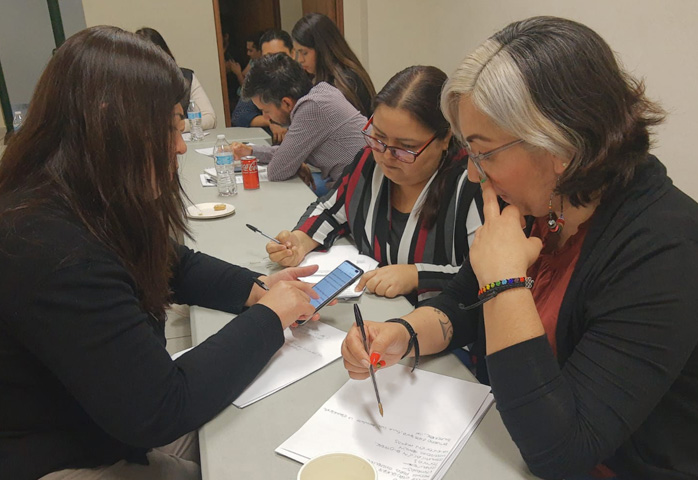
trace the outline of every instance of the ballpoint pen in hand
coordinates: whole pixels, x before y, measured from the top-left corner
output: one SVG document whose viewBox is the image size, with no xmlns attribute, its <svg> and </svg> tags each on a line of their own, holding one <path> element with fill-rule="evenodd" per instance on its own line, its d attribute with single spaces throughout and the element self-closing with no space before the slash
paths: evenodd
<svg viewBox="0 0 698 480">
<path fill-rule="evenodd" d="M 354 309 L 356 324 L 362 336 L 363 340 L 363 344 L 365 349 L 368 354 L 369 351 L 368 342 L 361 313 L 358 304 L 354 304 Z M 373 384 L 375 392 L 379 410 L 380 415 L 383 416 L 383 409 L 378 390 L 374 371 L 373 366 L 369 364 L 369 371 Z"/>
<path fill-rule="evenodd" d="M 281 242 L 275 238 L 271 237 L 252 225 L 248 224 L 246 224 L 247 227 L 254 232 L 258 233 L 272 241 L 278 244 L 281 244 Z"/>
<path fill-rule="evenodd" d="M 266 291 L 269 291 L 269 288 L 263 281 L 259 280 L 260 279 L 256 277 L 252 279 L 255 284 L 256 284 Z"/>
</svg>

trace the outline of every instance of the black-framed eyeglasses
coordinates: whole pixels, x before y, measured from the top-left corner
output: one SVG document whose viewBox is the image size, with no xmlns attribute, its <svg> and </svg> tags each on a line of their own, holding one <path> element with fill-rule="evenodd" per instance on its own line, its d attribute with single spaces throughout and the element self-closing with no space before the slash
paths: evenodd
<svg viewBox="0 0 698 480">
<path fill-rule="evenodd" d="M 408 150 L 399 147 L 389 146 L 380 140 L 368 134 L 367 131 L 373 120 L 373 116 L 371 116 L 365 126 L 361 131 L 368 146 L 374 151 L 379 153 L 383 153 L 389 150 L 394 157 L 401 162 L 410 164 L 415 162 L 417 157 L 436 139 L 437 135 L 436 133 L 417 151 Z"/>
<path fill-rule="evenodd" d="M 472 152 L 472 148 L 467 140 L 463 140 L 464 146 L 469 158 L 475 166 L 480 176 L 480 183 L 485 182 L 488 178 L 481 164 L 482 161 L 493 155 L 509 148 L 520 143 L 524 143 L 522 139 L 518 139 L 488 152 L 476 154 Z"/>
</svg>

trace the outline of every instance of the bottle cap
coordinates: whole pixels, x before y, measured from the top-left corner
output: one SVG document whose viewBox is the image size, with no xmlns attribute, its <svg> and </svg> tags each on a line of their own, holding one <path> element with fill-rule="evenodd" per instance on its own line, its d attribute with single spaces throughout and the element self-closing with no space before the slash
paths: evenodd
<svg viewBox="0 0 698 480">
<path fill-rule="evenodd" d="M 21 111 L 16 111 L 15 110 L 14 115 L 21 115 Z"/>
<path fill-rule="evenodd" d="M 219 134 L 218 136 L 217 134 L 217 138 L 218 140 L 225 139 L 225 135 L 223 134 Z"/>
</svg>

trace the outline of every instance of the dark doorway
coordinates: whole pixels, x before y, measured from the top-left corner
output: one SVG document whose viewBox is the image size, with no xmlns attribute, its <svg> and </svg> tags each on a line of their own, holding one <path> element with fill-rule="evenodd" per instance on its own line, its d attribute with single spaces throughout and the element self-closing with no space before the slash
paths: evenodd
<svg viewBox="0 0 698 480">
<path fill-rule="evenodd" d="M 230 115 L 237 100 L 237 91 L 239 84 L 234 75 L 225 73 L 225 56 L 230 56 L 244 68 L 249 60 L 246 51 L 246 37 L 274 28 L 281 28 L 279 0 L 214 0 L 214 9 L 218 15 L 219 24 L 217 31 L 219 42 L 219 56 L 222 66 L 221 70 L 226 120 L 226 126 L 230 126 Z M 226 32 L 229 36 L 229 46 L 224 52 L 223 36 Z"/>
<path fill-rule="evenodd" d="M 311 12 L 324 14 L 332 20 L 333 20 L 342 34 L 344 36 L 343 21 L 343 0 L 302 0 L 303 15 Z"/>
</svg>

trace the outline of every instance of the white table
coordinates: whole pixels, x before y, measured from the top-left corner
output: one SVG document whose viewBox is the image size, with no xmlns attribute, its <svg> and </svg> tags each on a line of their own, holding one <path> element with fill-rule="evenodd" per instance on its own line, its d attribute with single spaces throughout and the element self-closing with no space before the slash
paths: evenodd
<svg viewBox="0 0 698 480">
<path fill-rule="evenodd" d="M 203 477 L 208 480 L 239 479 L 258 480 L 294 479 L 301 465 L 273 451 L 308 420 L 323 403 L 347 381 L 348 375 L 338 360 L 325 368 L 242 410 L 231 405 L 199 431 Z M 205 141 L 189 145 L 189 151 L 180 166 L 183 186 L 193 203 L 223 201 L 236 205 L 236 213 L 229 217 L 211 220 L 192 220 L 190 224 L 194 240 L 186 239 L 187 246 L 266 274 L 276 268 L 266 257 L 264 238 L 248 230 L 244 223 L 251 223 L 272 236 L 282 229 L 290 229 L 316 196 L 298 179 L 277 183 L 261 182 L 260 190 L 246 191 L 240 187 L 238 195 L 221 200 L 215 187 L 202 187 L 199 178 L 203 168 L 212 166 L 212 159 L 194 152 L 194 148 L 209 147 L 216 141 L 213 132 Z M 510 479 L 537 478 L 529 473 L 494 406 L 487 414 L 444 478 L 449 479 L 474 478 Z M 365 294 L 358 300 L 366 320 L 382 320 L 403 315 L 413 307 L 403 298 L 389 300 Z M 222 328 L 231 319 L 229 314 L 193 306 L 191 314 L 193 344 L 197 345 Z M 422 358 L 419 368 L 475 382 L 472 375 L 453 354 Z M 322 310 L 322 321 L 346 331 L 353 323 L 352 303 L 341 303 Z M 215 130 L 229 139 L 257 143 L 270 137 L 261 129 L 232 128 Z"/>
</svg>

